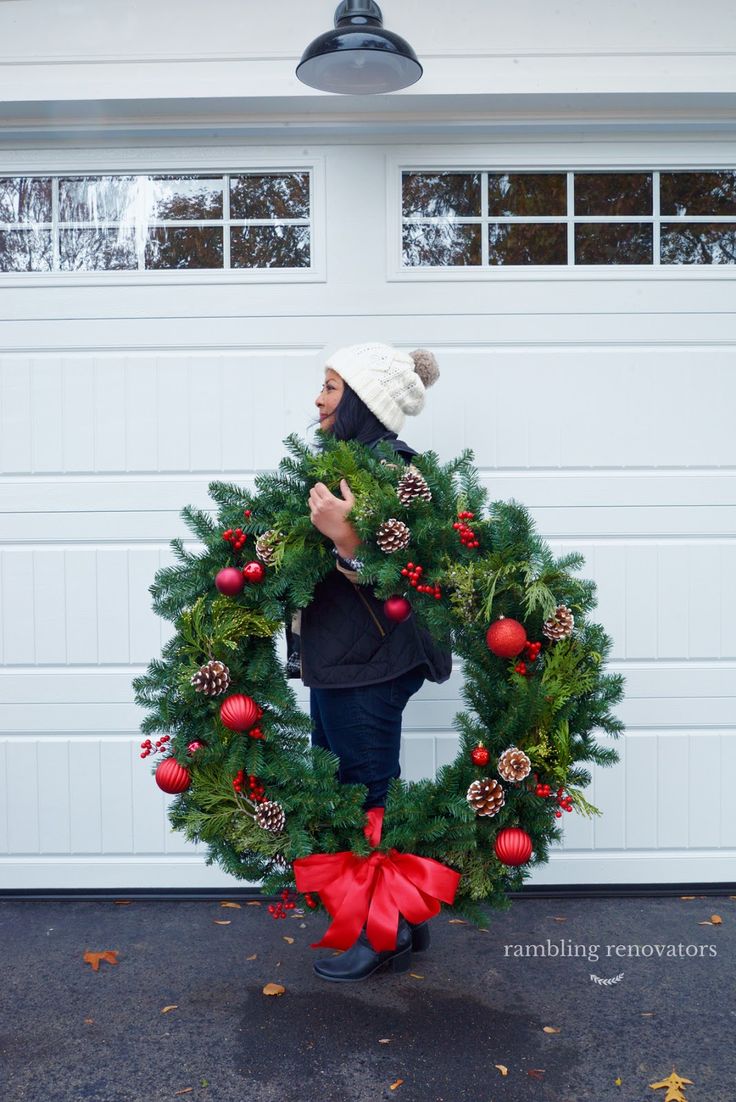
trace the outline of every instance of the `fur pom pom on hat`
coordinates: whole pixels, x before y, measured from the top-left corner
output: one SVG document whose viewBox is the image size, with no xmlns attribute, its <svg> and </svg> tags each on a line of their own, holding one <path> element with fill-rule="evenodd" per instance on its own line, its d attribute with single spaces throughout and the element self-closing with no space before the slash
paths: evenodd
<svg viewBox="0 0 736 1102">
<path fill-rule="evenodd" d="M 324 366 L 333 369 L 358 395 L 368 407 L 390 431 L 398 432 L 402 427 L 405 415 L 416 415 L 424 408 L 426 388 L 434 384 L 439 376 L 439 367 L 433 353 L 425 349 L 418 349 L 411 353 L 402 352 L 386 344 L 374 342 L 344 347 L 332 354 Z"/>
</svg>

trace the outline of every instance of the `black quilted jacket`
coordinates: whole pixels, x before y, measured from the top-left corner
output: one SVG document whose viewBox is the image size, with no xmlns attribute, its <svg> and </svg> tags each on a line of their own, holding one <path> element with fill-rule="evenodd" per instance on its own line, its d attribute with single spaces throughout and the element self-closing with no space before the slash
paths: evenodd
<svg viewBox="0 0 736 1102">
<path fill-rule="evenodd" d="M 383 612 L 383 602 L 375 597 L 372 587 L 355 583 L 345 574 L 336 569 L 316 586 L 311 604 L 302 610 L 299 641 L 287 629 L 287 644 L 291 653 L 298 647 L 301 659 L 300 672 L 305 686 L 318 688 L 351 687 L 378 683 L 396 677 L 417 666 L 423 666 L 427 680 L 439 683 L 449 680 L 452 664 L 452 652 L 437 645 L 427 630 L 419 626 L 414 616 L 401 623 L 389 621 Z M 385 437 L 401 457 L 408 460 L 417 452 L 388 432 Z"/>
</svg>

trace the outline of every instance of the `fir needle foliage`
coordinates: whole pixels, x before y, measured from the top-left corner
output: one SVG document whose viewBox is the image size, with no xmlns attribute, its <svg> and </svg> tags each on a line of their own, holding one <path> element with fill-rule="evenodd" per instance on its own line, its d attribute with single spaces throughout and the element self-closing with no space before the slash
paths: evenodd
<svg viewBox="0 0 736 1102">
<path fill-rule="evenodd" d="M 267 893 L 294 886 L 291 861 L 314 853 L 371 852 L 364 831 L 366 786 L 339 784 L 336 755 L 310 744 L 311 720 L 299 708 L 278 651 L 277 637 L 295 610 L 308 606 L 317 583 L 336 567 L 330 544 L 312 525 L 306 500 L 317 480 L 339 495 L 340 479 L 346 479 L 356 499 L 349 518 L 362 541 L 360 583 L 372 585 L 379 599 L 402 593 L 411 602 L 414 616 L 463 664 L 462 709 L 454 718 L 459 753 L 430 779 L 390 782 L 380 847 L 430 857 L 462 873 L 453 910 L 481 923 L 486 919 L 478 904 L 506 906 L 508 890 L 519 887 L 528 868 L 511 869 L 496 858 L 493 842 L 502 827 L 521 826 L 533 839 L 532 866 L 547 860 L 550 845 L 561 838 L 555 800 L 536 796 L 533 778 L 517 783 L 502 781 L 506 802 L 492 818 L 478 815 L 465 796 L 472 781 L 496 776 L 498 757 L 511 745 L 525 751 L 540 782 L 568 792 L 575 810 L 587 816 L 599 813 L 582 792 L 590 780 L 587 764 L 611 765 L 618 759 L 614 748 L 596 743 L 596 732 L 616 737 L 624 728 L 610 709 L 623 698 L 623 677 L 604 672 L 612 641 L 589 617 L 595 606 L 595 584 L 573 576 L 585 561 L 577 552 L 556 559 L 524 506 L 514 500 L 489 502 L 469 450 L 444 465 L 431 450 L 411 460 L 432 493 L 403 505 L 396 493 L 403 467 L 388 441 L 371 448 L 320 434 L 321 447 L 313 449 L 294 434 L 286 439 L 287 454 L 276 471 L 258 474 L 253 493 L 225 481 L 210 484 L 213 511 L 185 507 L 181 517 L 199 542 L 197 551 L 172 541 L 174 563 L 158 571 L 150 591 L 156 612 L 174 625 L 174 634 L 134 685 L 137 702 L 146 712 L 141 731 L 169 733 L 171 754 L 191 771 L 191 787 L 173 799 L 168 813 L 173 827 L 207 848 L 207 859 L 237 877 L 261 883 Z M 227 729 L 218 718 L 222 698 L 197 693 L 190 679 L 200 665 L 216 658 L 231 672 L 228 692 L 250 695 L 263 710 L 260 740 Z M 515 671 L 516 659 L 497 658 L 486 645 L 485 631 L 500 615 L 522 622 L 529 640 L 544 644 L 525 674 Z M 219 570 L 255 559 L 255 540 L 267 532 L 273 554 L 261 584 L 247 584 L 237 597 L 220 596 L 213 582 Z M 255 803 L 232 786 L 238 773 L 257 777 L 268 799 L 282 806 L 286 824 L 278 834 L 258 825 Z M 392 517 L 411 530 L 410 547 L 387 555 L 376 542 L 378 525 Z M 541 628 L 562 603 L 574 613 L 574 633 L 555 642 L 545 639 Z M 441 588 L 441 600 L 414 590 L 400 572 L 409 560 L 424 567 L 423 582 Z M 479 548 L 464 547 L 452 523 L 470 511 Z M 247 535 L 245 549 L 235 553 L 222 532 L 239 527 Z M 481 742 L 491 754 L 487 766 L 474 766 L 469 752 Z M 194 739 L 203 745 L 192 754 L 187 748 Z"/>
</svg>

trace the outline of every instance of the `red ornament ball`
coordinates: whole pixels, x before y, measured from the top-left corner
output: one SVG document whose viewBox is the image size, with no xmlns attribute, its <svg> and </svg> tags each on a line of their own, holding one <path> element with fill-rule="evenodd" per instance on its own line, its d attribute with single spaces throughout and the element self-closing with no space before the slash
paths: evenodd
<svg viewBox="0 0 736 1102">
<path fill-rule="evenodd" d="M 494 848 L 495 854 L 502 863 L 511 866 L 519 866 L 528 862 L 533 852 L 533 846 L 531 837 L 524 829 L 514 827 L 501 829 L 495 839 Z"/>
<path fill-rule="evenodd" d="M 265 575 L 265 570 L 263 565 L 257 561 L 250 561 L 242 568 L 242 574 L 245 580 L 252 584 L 256 584 L 261 583 Z"/>
<path fill-rule="evenodd" d="M 470 753 L 471 761 L 477 766 L 484 766 L 488 763 L 490 755 L 488 749 L 481 745 L 477 745 Z"/>
<path fill-rule="evenodd" d="M 505 658 L 516 657 L 524 648 L 527 638 L 523 625 L 516 620 L 511 618 L 501 617 L 489 627 L 486 636 L 487 647 L 496 655 Z"/>
<path fill-rule="evenodd" d="M 194 740 L 188 744 L 187 749 L 188 754 L 192 755 L 202 748 L 205 744 L 199 740 Z"/>
<path fill-rule="evenodd" d="M 262 713 L 255 702 L 251 697 L 241 694 L 236 694 L 227 697 L 220 706 L 220 717 L 223 724 L 230 729 L 236 731 L 244 731 L 253 726 Z"/>
<path fill-rule="evenodd" d="M 156 783 L 163 791 L 169 794 L 177 794 L 184 791 L 190 786 L 191 778 L 189 770 L 179 764 L 174 757 L 168 757 L 158 764 L 155 774 Z"/>
<path fill-rule="evenodd" d="M 245 582 L 242 571 L 234 567 L 226 567 L 218 572 L 215 579 L 215 586 L 221 594 L 228 596 L 234 596 L 241 592 L 244 586 Z"/>
<path fill-rule="evenodd" d="M 412 615 L 412 608 L 410 603 L 407 599 L 400 596 L 392 596 L 385 601 L 383 607 L 384 613 L 388 619 L 398 623 L 406 621 Z"/>
</svg>

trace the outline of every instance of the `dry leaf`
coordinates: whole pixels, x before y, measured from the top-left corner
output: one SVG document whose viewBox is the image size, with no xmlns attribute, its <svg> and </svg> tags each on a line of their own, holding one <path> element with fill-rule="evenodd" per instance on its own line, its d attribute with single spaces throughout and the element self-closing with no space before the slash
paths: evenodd
<svg viewBox="0 0 736 1102">
<path fill-rule="evenodd" d="M 425 979 L 424 975 L 411 972 L 410 975 L 411 977 L 419 979 Z"/>
<path fill-rule="evenodd" d="M 715 914 L 711 916 L 711 920 L 712 924 L 717 925 L 722 924 L 722 919 L 719 915 Z"/>
<path fill-rule="evenodd" d="M 544 1032 L 550 1034 L 555 1034 L 560 1033 L 560 1029 L 555 1027 L 546 1026 L 542 1028 Z"/>
<path fill-rule="evenodd" d="M 192 1087 L 188 1087 L 175 1092 L 174 1093 L 175 1096 L 182 1095 L 187 1093 L 191 1093 L 194 1089 Z"/>
<path fill-rule="evenodd" d="M 680 897 L 681 900 L 690 901 L 695 899 L 697 897 L 693 896 L 689 896 L 685 895 Z"/>
<path fill-rule="evenodd" d="M 705 921 L 701 921 L 697 924 L 702 925 L 713 925 L 713 922 L 709 920 L 703 920 Z"/>
<path fill-rule="evenodd" d="M 252 955 L 247 957 L 246 960 L 252 960 L 257 959 L 257 954 L 252 954 Z"/>
<path fill-rule="evenodd" d="M 161 1013 L 167 1013 L 173 1010 L 178 1008 L 178 1004 L 171 1004 L 173 1005 L 168 1005 L 161 1009 Z"/>
<path fill-rule="evenodd" d="M 107 951 L 98 952 L 86 951 L 83 956 L 84 961 L 91 964 L 94 971 L 98 971 L 100 963 L 103 960 L 113 965 L 118 965 L 117 955 L 119 951 Z"/>
<path fill-rule="evenodd" d="M 113 900 L 114 904 L 119 905 L 131 905 L 132 901 L 130 900 L 121 899 L 119 900 Z"/>
<path fill-rule="evenodd" d="M 619 1076 L 614 1080 L 614 1084 L 617 1086 L 621 1086 L 622 1084 L 622 1080 Z"/>
<path fill-rule="evenodd" d="M 532 1078 L 540 1080 L 544 1077 L 545 1071 L 544 1069 L 530 1069 L 527 1071 L 527 1075 Z"/>
<path fill-rule="evenodd" d="M 262 991 L 263 995 L 273 995 L 280 996 L 285 992 L 285 988 L 283 985 L 270 982 L 265 985 Z"/>
<path fill-rule="evenodd" d="M 235 902 L 225 901 L 221 901 L 219 906 L 226 908 L 235 908 L 240 909 L 242 904 Z"/>
<path fill-rule="evenodd" d="M 490 928 L 478 928 L 478 932 L 490 932 L 489 929 Z"/>
<path fill-rule="evenodd" d="M 262 905 L 260 901 L 250 901 L 245 905 L 250 906 L 260 906 Z"/>
<path fill-rule="evenodd" d="M 223 925 L 227 925 L 231 924 L 231 920 L 213 920 L 215 924 Z"/>
<path fill-rule="evenodd" d="M 84 1020 L 84 1024 L 94 1024 L 95 1019 L 89 1018 L 85 1018 Z"/>
<path fill-rule="evenodd" d="M 654 1012 L 641 1012 L 640 1016 L 654 1016 Z"/>
<path fill-rule="evenodd" d="M 378 1043 L 385 1044 L 386 1044 L 390 1043 L 390 1039 L 386 1038 L 378 1039 Z"/>
<path fill-rule="evenodd" d="M 502 1077 L 506 1077 L 508 1074 L 508 1070 L 507 1066 L 500 1064 L 493 1065 L 499 1070 Z"/>
<path fill-rule="evenodd" d="M 450 923 L 448 924 L 466 924 L 468 923 L 464 920 L 458 919 L 451 919 L 447 921 Z"/>
<path fill-rule="evenodd" d="M 391 1084 L 389 1089 L 392 1090 L 396 1090 L 404 1081 L 404 1080 L 400 1078 L 395 1081 L 395 1082 Z"/>
<path fill-rule="evenodd" d="M 736 900 L 736 895 L 730 895 L 728 898 L 732 900 Z"/>
<path fill-rule="evenodd" d="M 293 944 L 295 939 L 292 937 L 284 935 L 283 938 L 288 944 Z"/>
<path fill-rule="evenodd" d="M 554 916 L 554 921 L 560 922 L 564 922 L 568 919 L 564 916 Z"/>
</svg>

